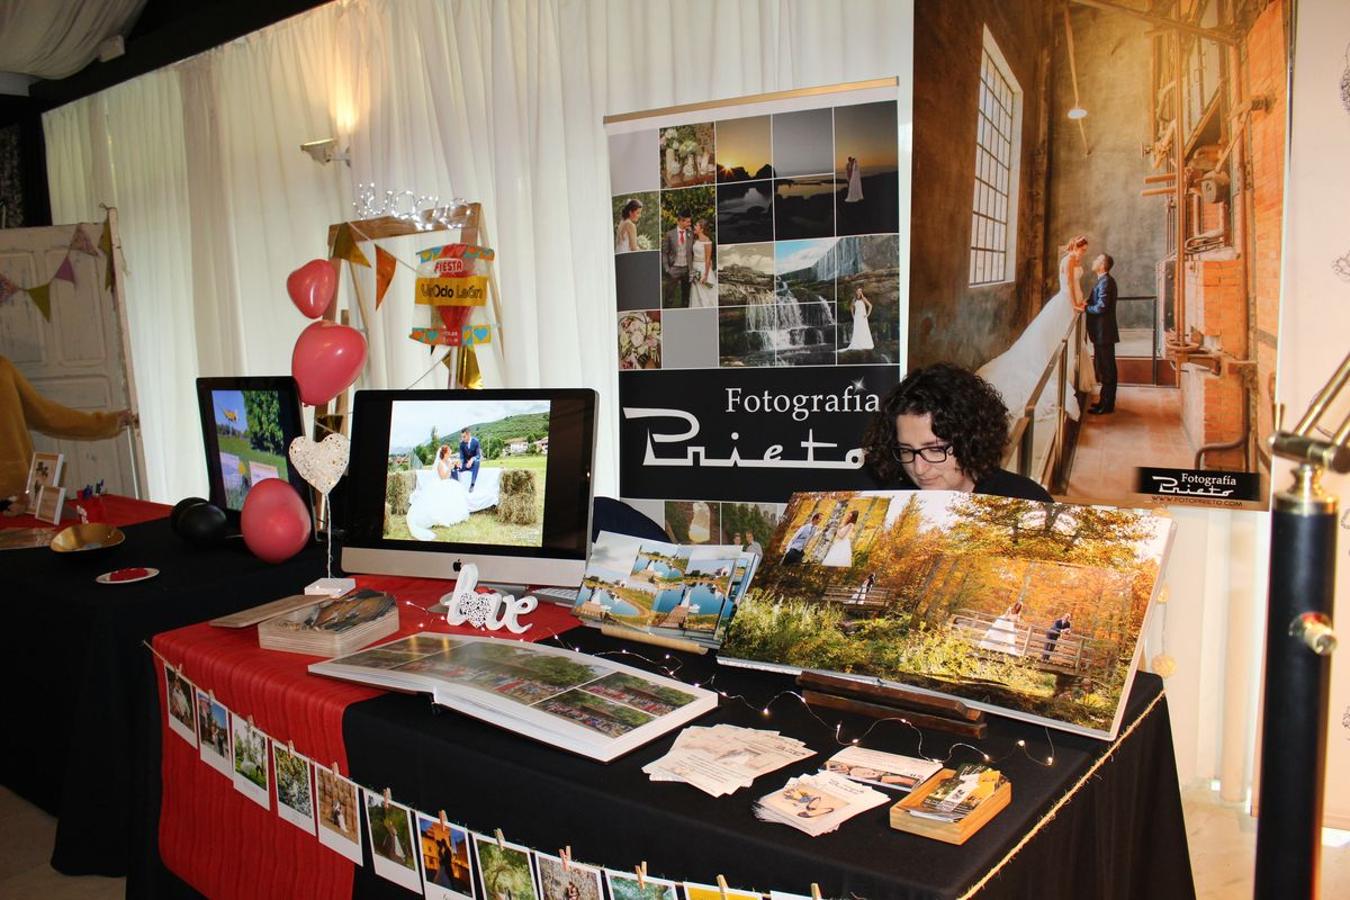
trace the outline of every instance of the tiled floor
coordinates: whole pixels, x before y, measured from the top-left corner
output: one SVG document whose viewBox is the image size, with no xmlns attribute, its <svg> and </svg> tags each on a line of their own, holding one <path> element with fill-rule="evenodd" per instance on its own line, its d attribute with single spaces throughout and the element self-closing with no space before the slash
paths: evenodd
<svg viewBox="0 0 1350 900">
<path fill-rule="evenodd" d="M 1141 465 L 1160 467 L 1193 468 L 1195 452 L 1180 425 L 1181 392 L 1176 388 L 1141 386 L 1122 386 L 1118 390 L 1114 413 L 1107 415 L 1084 414 L 1069 479 L 1069 496 L 1087 498 L 1120 498 L 1135 492 L 1135 468 Z"/>
<path fill-rule="evenodd" d="M 57 874 L 48 865 L 56 821 L 6 790 L 0 787 L 0 833 L 6 837 L 0 845 L 0 897 L 14 900 L 109 900 L 125 895 L 125 879 L 93 877 L 67 877 Z M 1229 900 L 1250 897 L 1255 843 L 1255 822 L 1240 806 L 1220 803 L 1214 793 L 1203 788 L 1183 791 L 1183 805 L 1198 900 Z M 1322 897 L 1350 897 L 1350 844 L 1323 848 Z"/>
</svg>

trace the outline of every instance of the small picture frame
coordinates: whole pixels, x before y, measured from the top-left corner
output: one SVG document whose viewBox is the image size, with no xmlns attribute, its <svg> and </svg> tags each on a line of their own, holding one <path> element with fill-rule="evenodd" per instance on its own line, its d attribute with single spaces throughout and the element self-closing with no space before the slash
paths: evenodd
<svg viewBox="0 0 1350 900">
<path fill-rule="evenodd" d="M 35 518 L 55 525 L 60 523 L 66 492 L 66 488 L 47 485 L 38 486 L 35 499 L 31 506 Z"/>
<path fill-rule="evenodd" d="M 60 484 L 65 457 L 60 453 L 35 452 L 32 456 L 25 490 L 29 497 L 28 512 L 34 512 L 37 508 L 39 490 L 45 486 L 56 486 Z"/>
</svg>

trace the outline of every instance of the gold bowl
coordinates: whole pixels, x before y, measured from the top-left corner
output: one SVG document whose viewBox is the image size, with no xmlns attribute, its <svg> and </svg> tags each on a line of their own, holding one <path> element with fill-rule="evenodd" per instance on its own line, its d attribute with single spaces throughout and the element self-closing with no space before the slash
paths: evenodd
<svg viewBox="0 0 1350 900">
<path fill-rule="evenodd" d="M 73 553 L 107 549 L 121 544 L 125 539 L 124 533 L 115 526 L 103 523 L 74 524 L 61 531 L 51 539 L 50 548 L 57 553 Z"/>
</svg>

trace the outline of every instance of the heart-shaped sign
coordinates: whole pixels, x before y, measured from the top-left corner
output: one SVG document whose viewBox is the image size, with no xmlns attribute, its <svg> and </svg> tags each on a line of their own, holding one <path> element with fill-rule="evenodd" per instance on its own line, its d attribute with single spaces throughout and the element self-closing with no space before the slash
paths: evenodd
<svg viewBox="0 0 1350 900">
<path fill-rule="evenodd" d="M 331 303 L 335 293 L 337 281 L 336 267 L 332 261 L 325 259 L 314 259 L 292 272 L 287 279 L 287 291 L 292 301 L 299 311 L 307 317 L 313 319 L 322 316 Z"/>
<path fill-rule="evenodd" d="M 305 436 L 297 437 L 291 442 L 288 453 L 289 459 L 303 479 L 322 494 L 327 495 L 342 476 L 348 466 L 350 447 L 348 439 L 342 434 L 332 433 L 319 442 L 315 442 Z"/>
<path fill-rule="evenodd" d="M 364 366 L 367 348 L 364 336 L 357 329 L 320 319 L 306 327 L 297 338 L 292 354 L 292 373 L 299 385 L 302 403 L 317 406 L 328 402 L 345 390 L 354 382 Z"/>
</svg>

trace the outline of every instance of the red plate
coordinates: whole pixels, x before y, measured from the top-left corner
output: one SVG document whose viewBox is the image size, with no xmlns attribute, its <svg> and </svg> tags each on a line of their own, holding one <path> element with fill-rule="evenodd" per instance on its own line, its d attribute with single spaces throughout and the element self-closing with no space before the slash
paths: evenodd
<svg viewBox="0 0 1350 900">
<path fill-rule="evenodd" d="M 146 567 L 130 567 L 111 571 L 97 577 L 96 581 L 101 584 L 126 584 L 145 580 L 155 577 L 160 573 L 158 569 Z"/>
</svg>

